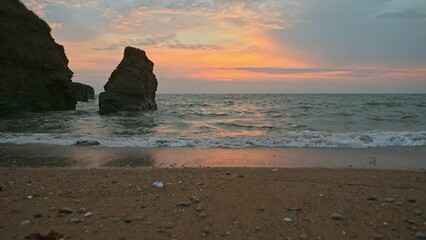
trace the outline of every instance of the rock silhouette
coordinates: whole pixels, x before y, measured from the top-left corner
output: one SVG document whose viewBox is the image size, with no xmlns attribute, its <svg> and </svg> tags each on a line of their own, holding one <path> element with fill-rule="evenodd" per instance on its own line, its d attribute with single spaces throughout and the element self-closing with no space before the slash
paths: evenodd
<svg viewBox="0 0 426 240">
<path fill-rule="evenodd" d="M 73 96 L 77 101 L 88 102 L 89 99 L 93 100 L 94 98 L 95 100 L 95 93 L 93 87 L 92 87 L 88 85 L 76 82 L 72 82 L 71 85 L 72 92 Z"/>
<path fill-rule="evenodd" d="M 156 110 L 157 106 L 155 100 L 155 96 L 158 83 L 153 71 L 154 62 L 150 61 L 143 50 L 131 47 L 125 47 L 124 56 L 122 60 L 115 70 L 112 73 L 108 81 L 104 87 L 105 91 L 99 95 L 99 108 L 100 114 L 105 114 L 123 111 L 141 111 Z"/>
<path fill-rule="evenodd" d="M 51 30 L 48 24 L 31 11 L 26 8 L 22 3 L 17 0 L 1 0 L 0 9 L 0 115 L 5 115 L 17 112 L 28 111 L 75 110 L 76 100 L 72 95 L 70 83 L 73 73 L 68 67 L 68 60 L 65 54 L 63 46 L 56 43 L 50 34 Z"/>
</svg>

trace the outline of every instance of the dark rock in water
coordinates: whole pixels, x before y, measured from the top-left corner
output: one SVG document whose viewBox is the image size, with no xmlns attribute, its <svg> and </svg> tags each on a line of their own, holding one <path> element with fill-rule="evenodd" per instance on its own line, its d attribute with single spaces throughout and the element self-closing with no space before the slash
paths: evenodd
<svg viewBox="0 0 426 240">
<path fill-rule="evenodd" d="M 141 111 L 156 110 L 157 106 L 155 100 L 155 96 L 158 83 L 153 71 L 153 62 L 149 60 L 144 51 L 133 47 L 126 47 L 124 53 L 124 58 L 111 75 L 108 81 L 104 87 L 105 91 L 99 95 L 99 108 L 100 114 L 105 114 L 123 111 Z"/>
<path fill-rule="evenodd" d="M 94 100 L 95 98 L 95 93 L 93 87 L 81 83 L 73 82 L 72 81 L 71 86 L 73 96 L 77 101 L 88 102 L 89 99 Z"/>
<path fill-rule="evenodd" d="M 76 101 L 72 95 L 70 84 L 73 73 L 68 67 L 68 60 L 65 54 L 63 46 L 56 43 L 50 34 L 51 30 L 48 24 L 31 11 L 26 8 L 22 3 L 17 0 L 2 0 L 0 6 L 0 115 L 5 115 L 18 112 L 27 111 L 74 110 L 76 105 Z"/>
<path fill-rule="evenodd" d="M 77 141 L 75 145 L 78 146 L 96 146 L 101 144 L 97 141 L 92 141 L 84 140 L 82 141 Z"/>
</svg>

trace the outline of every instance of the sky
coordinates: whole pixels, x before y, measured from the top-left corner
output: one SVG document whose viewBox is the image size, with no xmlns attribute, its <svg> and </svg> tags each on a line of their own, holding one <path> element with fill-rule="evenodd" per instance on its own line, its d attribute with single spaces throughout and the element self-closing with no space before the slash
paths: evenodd
<svg viewBox="0 0 426 240">
<path fill-rule="evenodd" d="M 101 92 L 111 73 L 122 59 L 124 47 L 131 46 L 145 50 L 149 58 L 155 63 L 154 71 L 159 83 L 158 93 L 426 93 L 426 0 L 209 0 L 21 0 L 25 5 L 49 23 L 54 39 L 63 46 L 70 61 L 69 65 L 74 74 L 73 81 L 85 83 L 94 87 L 97 93 Z"/>
</svg>

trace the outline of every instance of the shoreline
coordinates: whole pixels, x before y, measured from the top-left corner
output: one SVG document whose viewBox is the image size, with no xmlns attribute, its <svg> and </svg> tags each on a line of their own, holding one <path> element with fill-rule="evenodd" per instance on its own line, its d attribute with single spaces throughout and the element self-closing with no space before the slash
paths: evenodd
<svg viewBox="0 0 426 240">
<path fill-rule="evenodd" d="M 120 168 L 98 169 L 17 168 L 13 169 L 0 168 L 0 239 L 21 239 L 33 233 L 45 235 L 53 230 L 68 239 L 240 239 L 422 239 L 426 231 L 426 202 L 426 171 L 379 170 L 365 169 L 313 169 L 229 168 Z M 152 182 L 163 181 L 163 188 L 155 188 Z"/>
<path fill-rule="evenodd" d="M 350 148 L 253 148 L 235 149 L 213 148 L 115 148 L 99 146 L 70 146 L 35 144 L 0 144 L 0 167 L 53 167 L 76 168 L 153 167 L 167 168 L 172 167 L 240 167 L 269 168 L 339 168 L 380 169 L 398 169 L 409 170 L 424 169 L 426 165 L 426 147 L 362 148 L 358 149 Z"/>
</svg>

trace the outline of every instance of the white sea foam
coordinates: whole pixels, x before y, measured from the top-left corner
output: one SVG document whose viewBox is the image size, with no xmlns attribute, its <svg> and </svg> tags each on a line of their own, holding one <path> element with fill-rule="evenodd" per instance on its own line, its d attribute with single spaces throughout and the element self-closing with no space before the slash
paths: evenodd
<svg viewBox="0 0 426 240">
<path fill-rule="evenodd" d="M 86 135 L 54 134 L 30 134 L 0 133 L 0 143 L 19 144 L 39 144 L 62 145 L 73 145 L 80 140 L 95 140 L 100 142 L 101 146 L 112 147 L 135 147 L 146 148 L 169 147 L 188 147 L 211 148 L 243 148 L 266 147 L 301 147 L 324 148 L 360 148 L 383 147 L 403 147 L 426 146 L 426 131 L 422 132 L 394 132 L 372 131 L 362 132 L 336 133 L 312 131 L 290 131 L 280 134 L 272 134 L 260 137 L 217 137 L 199 136 L 195 138 L 180 137 L 166 138 L 152 136 L 150 137 L 139 137 L 135 136 L 125 137 L 106 137 Z"/>
</svg>

